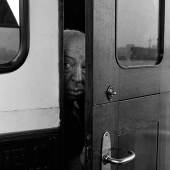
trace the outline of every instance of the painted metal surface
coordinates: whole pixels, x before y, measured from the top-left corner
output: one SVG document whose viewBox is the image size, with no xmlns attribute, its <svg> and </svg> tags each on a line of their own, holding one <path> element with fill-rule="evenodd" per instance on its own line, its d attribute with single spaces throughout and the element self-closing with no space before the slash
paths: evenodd
<svg viewBox="0 0 170 170">
<path fill-rule="evenodd" d="M 23 66 L 14 72 L 8 74 L 4 74 L 0 75 L 0 133 L 15 131 L 20 131 L 33 129 L 46 128 L 50 128 L 54 127 L 59 126 L 59 77 L 58 64 L 59 54 L 58 44 L 59 39 L 58 34 L 59 33 L 58 26 L 58 1 L 54 0 L 50 0 L 50 2 L 43 0 L 38 0 L 34 1 L 30 1 L 30 50 L 26 61 Z M 43 119 L 45 115 L 46 119 Z M 50 108 L 57 108 L 53 109 Z"/>
<path fill-rule="evenodd" d="M 157 66 L 125 69 L 120 67 L 115 59 L 115 52 L 116 14 L 116 1 L 108 1 L 106 2 L 98 0 L 94 0 L 93 13 L 94 26 L 93 29 L 93 50 L 93 68 L 92 72 L 93 78 L 93 92 L 92 131 L 93 138 L 92 136 L 93 157 L 92 168 L 93 170 L 100 169 L 101 165 L 101 143 L 104 131 L 109 131 L 112 140 L 111 144 L 112 148 L 116 148 L 115 153 L 116 157 L 123 158 L 127 156 L 127 151 L 132 151 L 137 155 L 135 160 L 124 165 L 114 165 L 110 168 L 113 170 L 125 170 L 129 169 L 134 170 L 156 170 L 157 166 L 159 127 L 159 119 L 160 111 L 159 107 L 160 103 L 160 78 L 161 64 Z M 112 86 L 117 93 L 110 102 L 106 96 L 104 96 L 108 86 Z"/>
<path fill-rule="evenodd" d="M 0 134 L 6 133 L 19 132 L 30 130 L 34 130 L 47 129 L 60 126 L 59 125 L 59 122 L 56 120 L 59 120 L 59 108 L 57 107 L 53 107 L 55 108 L 48 108 L 30 109 L 22 110 L 4 111 L 0 112 L 1 118 L 0 130 Z"/>
</svg>

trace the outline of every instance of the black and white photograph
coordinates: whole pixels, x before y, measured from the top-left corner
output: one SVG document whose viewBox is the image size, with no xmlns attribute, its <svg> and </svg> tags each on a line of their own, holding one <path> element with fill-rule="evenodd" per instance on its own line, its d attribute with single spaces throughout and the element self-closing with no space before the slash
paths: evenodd
<svg viewBox="0 0 170 170">
<path fill-rule="evenodd" d="M 170 37 L 170 1 L 165 0 L 37 0 L 0 0 L 0 170 L 170 170 Z"/>
</svg>

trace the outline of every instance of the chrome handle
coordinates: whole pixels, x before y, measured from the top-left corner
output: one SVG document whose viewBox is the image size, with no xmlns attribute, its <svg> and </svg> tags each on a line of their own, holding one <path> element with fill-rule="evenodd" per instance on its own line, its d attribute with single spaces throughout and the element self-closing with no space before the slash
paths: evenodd
<svg viewBox="0 0 170 170">
<path fill-rule="evenodd" d="M 102 159 L 103 159 L 103 163 L 105 164 L 109 163 L 114 164 L 120 164 L 118 165 L 123 164 L 125 164 L 133 160 L 134 160 L 135 156 L 136 156 L 134 152 L 132 151 L 127 152 L 131 155 L 128 156 L 123 158 L 118 159 L 110 157 L 109 154 L 104 155 Z"/>
</svg>

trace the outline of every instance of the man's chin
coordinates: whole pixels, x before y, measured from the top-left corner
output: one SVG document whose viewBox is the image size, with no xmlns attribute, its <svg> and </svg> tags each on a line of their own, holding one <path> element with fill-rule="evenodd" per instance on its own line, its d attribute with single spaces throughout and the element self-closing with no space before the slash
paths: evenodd
<svg viewBox="0 0 170 170">
<path fill-rule="evenodd" d="M 84 97 L 84 93 L 76 94 L 77 95 L 68 93 L 64 96 L 70 101 L 73 101 L 78 100 L 82 98 L 83 95 Z"/>
<path fill-rule="evenodd" d="M 79 96 L 71 95 L 67 95 L 67 99 L 71 101 L 76 100 L 77 100 Z"/>
</svg>

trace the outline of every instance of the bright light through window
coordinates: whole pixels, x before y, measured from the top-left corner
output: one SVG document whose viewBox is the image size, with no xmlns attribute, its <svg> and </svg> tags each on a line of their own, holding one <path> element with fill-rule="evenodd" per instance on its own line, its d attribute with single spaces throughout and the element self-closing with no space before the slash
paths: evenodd
<svg viewBox="0 0 170 170">
<path fill-rule="evenodd" d="M 19 26 L 19 0 L 7 0 L 8 3 L 17 21 L 17 22 Z"/>
</svg>

